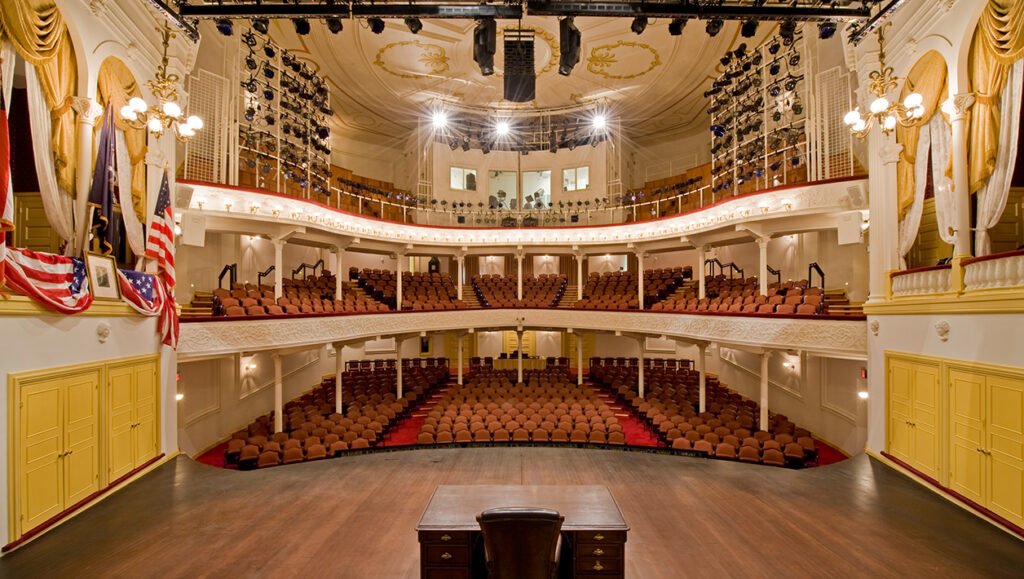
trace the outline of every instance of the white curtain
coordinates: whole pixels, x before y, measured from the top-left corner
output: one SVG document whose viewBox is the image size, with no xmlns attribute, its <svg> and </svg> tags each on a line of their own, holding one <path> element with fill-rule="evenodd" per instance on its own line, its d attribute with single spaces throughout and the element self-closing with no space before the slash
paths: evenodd
<svg viewBox="0 0 1024 579">
<path fill-rule="evenodd" d="M 45 212 L 50 225 L 61 238 L 70 243 L 73 238 L 72 214 L 73 208 L 73 196 L 57 186 L 55 169 L 51 145 L 51 112 L 44 95 L 34 67 L 26 64 L 25 71 L 28 106 L 36 171 Z"/>
<path fill-rule="evenodd" d="M 995 168 L 985 185 L 977 193 L 977 217 L 975 247 L 975 256 L 982 256 L 991 253 L 991 239 L 988 231 L 998 223 L 1006 205 L 1017 153 L 1017 146 L 1021 100 L 1022 65 L 1024 61 L 1018 60 L 1010 70 L 1008 80 L 1002 92 L 1000 104 L 1000 114 L 1001 118 L 998 149 Z"/>
<path fill-rule="evenodd" d="M 127 238 L 130 248 L 135 255 L 141 257 L 145 252 L 145 243 L 143 227 L 134 209 L 131 190 L 132 176 L 132 167 L 125 139 L 124 132 L 120 129 L 115 128 L 116 140 L 115 152 L 117 161 L 118 195 Z"/>
<path fill-rule="evenodd" d="M 16 54 L 12 44 L 5 40 L 0 47 L 0 59 L 2 59 L 2 68 L 0 68 L 0 82 L 2 82 L 3 92 L 3 98 L 8 116 L 10 120 L 10 111 L 16 59 Z M 12 196 L 14 191 L 13 184 L 13 174 L 9 170 L 9 177 L 8 190 Z"/>
<path fill-rule="evenodd" d="M 907 269 L 906 256 L 916 240 L 921 221 L 923 210 L 925 189 L 927 184 L 927 174 L 930 146 L 930 123 L 920 126 L 917 150 L 914 167 L 915 180 L 913 201 L 907 209 L 903 220 L 899 222 L 898 243 L 901 269 Z"/>
<path fill-rule="evenodd" d="M 955 226 L 956 212 L 952 181 L 946 174 L 946 169 L 949 165 L 951 152 L 951 127 L 942 114 L 937 111 L 929 122 L 931 145 L 932 167 L 932 178 L 935 203 L 936 218 L 939 235 L 943 242 L 951 245 L 955 245 L 956 235 L 950 232 L 951 228 Z"/>
</svg>

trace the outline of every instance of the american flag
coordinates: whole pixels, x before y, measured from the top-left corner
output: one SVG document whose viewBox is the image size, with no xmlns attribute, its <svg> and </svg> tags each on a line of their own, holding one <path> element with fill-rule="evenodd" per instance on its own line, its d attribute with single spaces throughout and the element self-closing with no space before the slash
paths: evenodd
<svg viewBox="0 0 1024 579">
<path fill-rule="evenodd" d="M 133 309 L 146 316 L 160 316 L 159 327 L 164 343 L 176 349 L 179 333 L 179 327 L 174 300 L 168 297 L 163 281 L 155 275 L 131 270 L 124 270 L 118 269 L 118 278 L 121 296 Z"/>
<path fill-rule="evenodd" d="M 174 224 L 167 172 L 165 169 L 156 205 L 155 212 L 151 221 L 145 256 L 156 260 L 158 273 L 165 282 L 168 293 L 172 295 L 176 283 L 175 279 L 174 256 Z"/>
<path fill-rule="evenodd" d="M 2 94 L 2 84 L 0 84 L 0 286 L 4 285 L 5 274 L 6 232 L 13 229 L 13 202 L 10 184 L 10 152 L 8 126 L 5 105 Z"/>
<path fill-rule="evenodd" d="M 89 290 L 84 261 L 54 254 L 35 252 L 13 247 L 7 249 L 5 260 L 8 286 L 49 308 L 65 314 L 74 314 L 83 311 L 89 307 L 93 300 Z"/>
<path fill-rule="evenodd" d="M 114 235 L 114 191 L 118 188 L 115 146 L 116 141 L 111 107 L 107 107 L 104 116 L 91 189 L 89 194 L 88 203 L 92 217 L 91 226 L 99 241 L 102 255 L 108 255 L 113 251 Z"/>
</svg>

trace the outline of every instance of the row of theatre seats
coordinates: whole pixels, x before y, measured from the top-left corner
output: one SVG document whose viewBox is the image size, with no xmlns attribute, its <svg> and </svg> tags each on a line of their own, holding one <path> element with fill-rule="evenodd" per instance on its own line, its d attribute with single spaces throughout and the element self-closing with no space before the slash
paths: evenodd
<svg viewBox="0 0 1024 579">
<path fill-rule="evenodd" d="M 474 291 L 482 307 L 506 308 L 523 307 L 557 307 L 564 293 L 568 277 L 564 274 L 541 274 L 537 276 L 524 276 L 523 281 L 523 300 L 518 300 L 518 281 L 516 276 L 503 276 L 496 274 L 473 275 L 471 279 Z"/>
<path fill-rule="evenodd" d="M 613 410 L 601 400 L 592 386 L 575 384 L 565 369 L 532 370 L 524 372 L 524 382 L 515 384 L 516 372 L 484 369 L 472 373 L 465 385 L 450 387 L 425 418 L 417 438 L 417 444 L 452 444 L 474 442 L 570 442 L 623 445 L 625 441 L 623 430 Z"/>
<path fill-rule="evenodd" d="M 814 315 L 827 313 L 824 302 L 823 289 L 815 287 L 807 287 L 807 280 L 771 284 L 767 290 L 767 295 L 760 295 L 756 278 L 749 278 L 745 280 L 724 280 L 713 286 L 708 282 L 705 298 L 699 300 L 697 292 L 692 291 L 680 292 L 659 303 L 653 305 L 650 309 L 664 311 L 742 313 L 801 315 Z"/>
<path fill-rule="evenodd" d="M 457 298 L 457 291 L 451 276 L 437 272 L 421 273 L 402 272 L 402 299 L 401 310 L 449 310 L 466 308 L 465 304 Z M 395 271 L 379 269 L 361 269 L 354 267 L 349 269 L 349 280 L 356 282 L 366 295 L 391 309 L 397 309 L 397 280 Z"/>
<path fill-rule="evenodd" d="M 213 291 L 213 303 L 210 315 L 235 317 L 316 313 L 384 311 L 381 305 L 362 294 L 347 294 L 341 299 L 334 299 L 335 295 L 336 280 L 330 271 L 324 271 L 322 276 L 310 276 L 304 279 L 284 278 L 283 283 L 283 297 L 275 299 L 273 287 L 265 284 L 260 285 L 235 283 L 231 290 L 217 289 Z"/>
<path fill-rule="evenodd" d="M 403 370 L 403 398 L 396 398 L 396 372 L 394 368 L 360 369 L 344 372 L 342 380 L 342 399 L 345 403 L 345 413 L 335 413 L 335 377 L 327 377 L 311 391 L 284 405 L 284 430 L 274 433 L 274 413 L 258 417 L 246 428 L 233 434 L 224 455 L 225 464 L 244 469 L 258 468 L 334 457 L 351 450 L 367 449 L 376 445 L 387 433 L 388 429 L 405 416 L 411 408 L 449 378 L 448 365 L 420 366 L 415 359 L 416 364 L 406 364 Z"/>
<path fill-rule="evenodd" d="M 645 395 L 642 399 L 637 392 L 637 367 L 606 364 L 591 366 L 591 377 L 594 382 L 612 390 L 624 404 L 630 405 L 650 429 L 672 448 L 704 452 L 717 458 L 798 468 L 817 461 L 817 449 L 809 431 L 797 427 L 782 414 L 770 414 L 770 423 L 762 428 L 757 423 L 759 412 L 758 404 L 729 389 L 710 374 L 705 377 L 706 411 L 699 414 L 699 374 L 689 368 L 653 368 L 645 374 Z"/>
<path fill-rule="evenodd" d="M 639 309 L 640 305 L 637 290 L 637 279 L 634 271 L 603 273 L 591 272 L 583 289 L 583 297 L 574 304 L 575 309 Z M 649 308 L 671 295 L 692 276 L 691 268 L 676 267 L 644 270 L 644 307 Z"/>
</svg>

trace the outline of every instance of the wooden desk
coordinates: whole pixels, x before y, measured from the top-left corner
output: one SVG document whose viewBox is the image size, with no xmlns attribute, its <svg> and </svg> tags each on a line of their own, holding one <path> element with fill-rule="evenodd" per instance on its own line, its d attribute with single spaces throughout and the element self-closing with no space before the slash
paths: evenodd
<svg viewBox="0 0 1024 579">
<path fill-rule="evenodd" d="M 421 546 L 421 577 L 428 579 L 469 579 L 474 576 L 474 547 L 479 541 L 480 530 L 476 520 L 478 514 L 490 508 L 523 506 L 554 509 L 566 517 L 561 529 L 569 543 L 563 540 L 563 556 L 568 546 L 571 556 L 571 563 L 563 557 L 562 565 L 571 564 L 573 577 L 600 579 L 624 576 L 624 545 L 629 528 L 609 490 L 600 485 L 562 486 L 475 485 L 443 485 L 437 487 L 416 528 Z"/>
</svg>

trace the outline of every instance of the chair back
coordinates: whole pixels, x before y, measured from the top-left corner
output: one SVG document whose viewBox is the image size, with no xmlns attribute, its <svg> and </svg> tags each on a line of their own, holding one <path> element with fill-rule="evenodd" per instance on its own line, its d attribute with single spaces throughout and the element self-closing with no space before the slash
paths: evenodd
<svg viewBox="0 0 1024 579">
<path fill-rule="evenodd" d="M 564 517 L 556 511 L 541 508 L 525 507 L 505 507 L 486 510 L 476 517 L 483 535 L 488 576 L 494 579 L 551 579 L 556 575 L 560 547 L 559 534 Z"/>
</svg>

